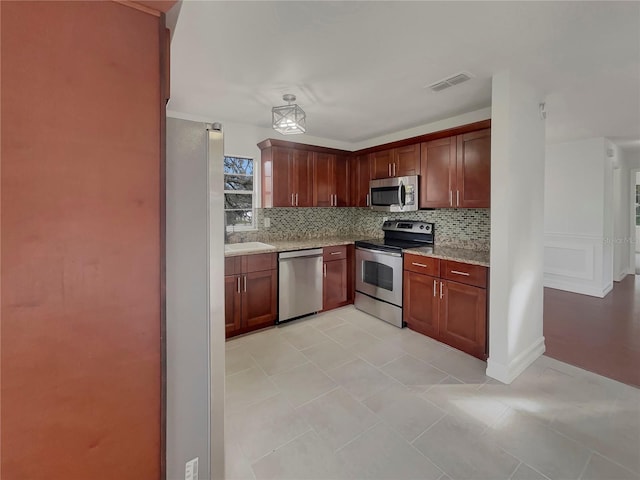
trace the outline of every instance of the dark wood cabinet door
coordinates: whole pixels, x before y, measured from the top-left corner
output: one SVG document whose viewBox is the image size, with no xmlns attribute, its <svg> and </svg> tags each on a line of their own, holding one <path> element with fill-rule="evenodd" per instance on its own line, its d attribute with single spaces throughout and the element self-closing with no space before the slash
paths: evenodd
<svg viewBox="0 0 640 480">
<path fill-rule="evenodd" d="M 292 149 L 292 159 L 293 187 L 292 191 L 294 194 L 294 205 L 300 207 L 309 207 L 313 206 L 313 169 L 312 152 L 304 150 L 300 150 Z"/>
<path fill-rule="evenodd" d="M 336 156 L 331 154 L 313 152 L 313 206 L 322 207 L 328 207 L 333 206 L 334 201 L 335 185 L 336 180 L 335 175 Z"/>
<path fill-rule="evenodd" d="M 226 336 L 228 337 L 239 331 L 241 328 L 241 294 L 240 289 L 241 275 L 229 275 L 225 277 L 225 324 Z"/>
<path fill-rule="evenodd" d="M 387 178 L 393 176 L 392 170 L 393 158 L 393 148 L 388 150 L 380 151 L 372 153 L 371 156 L 372 178 L 375 179 Z"/>
<path fill-rule="evenodd" d="M 337 156 L 335 161 L 334 176 L 335 180 L 334 199 L 334 206 L 339 207 L 345 207 L 349 206 L 349 171 L 347 159 L 345 156 Z"/>
<path fill-rule="evenodd" d="M 452 182 L 455 182 L 456 148 L 456 137 L 449 137 L 427 142 L 421 144 L 420 173 L 420 199 L 419 204 L 420 208 L 437 208 L 452 207 L 455 200 Z"/>
<path fill-rule="evenodd" d="M 457 136 L 456 198 L 458 207 L 473 208 L 490 208 L 490 177 L 491 155 L 491 129 L 485 129 Z"/>
<path fill-rule="evenodd" d="M 241 289 L 242 289 L 242 322 L 243 328 L 251 329 L 261 326 L 267 326 L 275 322 L 277 309 L 277 270 L 267 270 L 256 272 L 243 274 Z"/>
<path fill-rule="evenodd" d="M 273 207 L 286 207 L 293 206 L 292 187 L 293 182 L 291 158 L 292 156 L 292 150 L 278 147 L 273 147 L 272 152 L 271 172 L 272 176 L 272 189 Z"/>
<path fill-rule="evenodd" d="M 403 296 L 403 319 L 409 328 L 416 331 L 431 337 L 438 339 L 438 319 L 440 287 L 440 280 L 434 277 L 405 270 L 404 273 Z"/>
<path fill-rule="evenodd" d="M 486 359 L 486 290 L 484 289 L 451 281 L 441 280 L 444 286 L 443 297 L 440 303 L 439 328 L 439 335 L 442 341 L 458 349 L 484 360 Z"/>
<path fill-rule="evenodd" d="M 360 155 L 349 158 L 350 192 L 350 206 L 359 207 L 369 207 L 369 183 L 371 179 L 370 164 L 370 160 L 369 155 Z"/>
<path fill-rule="evenodd" d="M 323 293 L 323 310 L 329 310 L 347 304 L 348 293 L 347 276 L 347 258 L 339 260 L 324 262 L 323 266 L 324 270 Z"/>
<path fill-rule="evenodd" d="M 399 177 L 402 176 L 418 175 L 420 168 L 420 143 L 416 144 L 410 145 L 394 149 L 393 160 L 394 165 L 392 169 L 393 176 Z"/>
</svg>

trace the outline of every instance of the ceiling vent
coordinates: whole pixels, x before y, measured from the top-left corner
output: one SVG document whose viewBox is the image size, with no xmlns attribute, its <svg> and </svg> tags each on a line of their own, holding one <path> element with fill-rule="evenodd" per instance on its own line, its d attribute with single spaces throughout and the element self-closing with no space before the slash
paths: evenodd
<svg viewBox="0 0 640 480">
<path fill-rule="evenodd" d="M 461 72 L 447 78 L 427 86 L 426 88 L 430 89 L 434 92 L 438 92 L 448 88 L 459 84 L 469 80 L 474 76 L 468 72 Z"/>
</svg>

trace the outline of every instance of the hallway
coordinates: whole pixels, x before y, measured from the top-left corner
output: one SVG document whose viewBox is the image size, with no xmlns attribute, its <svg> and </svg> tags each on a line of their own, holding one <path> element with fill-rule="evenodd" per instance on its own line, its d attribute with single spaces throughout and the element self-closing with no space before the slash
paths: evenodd
<svg viewBox="0 0 640 480">
<path fill-rule="evenodd" d="M 613 290 L 604 299 L 547 288 L 544 291 L 544 332 L 547 356 L 631 385 L 640 386 L 640 304 L 640 276 L 628 275 L 620 282 L 615 282 Z"/>
</svg>

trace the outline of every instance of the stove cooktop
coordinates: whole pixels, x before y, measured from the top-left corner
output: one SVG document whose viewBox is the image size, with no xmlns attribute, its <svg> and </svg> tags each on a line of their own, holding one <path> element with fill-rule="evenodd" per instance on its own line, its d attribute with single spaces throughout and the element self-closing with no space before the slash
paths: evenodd
<svg viewBox="0 0 640 480">
<path fill-rule="evenodd" d="M 433 244 L 424 242 L 403 240 L 387 239 L 378 240 L 356 241 L 355 244 L 356 247 L 366 248 L 374 250 L 393 252 L 400 252 L 404 249 L 429 247 Z"/>
<path fill-rule="evenodd" d="M 403 249 L 428 247 L 432 247 L 434 242 L 434 224 L 430 223 L 412 220 L 395 220 L 383 222 L 383 230 L 385 235 L 384 239 L 376 240 L 364 240 L 355 242 L 356 247 L 365 248 L 373 250 L 401 253 Z"/>
</svg>

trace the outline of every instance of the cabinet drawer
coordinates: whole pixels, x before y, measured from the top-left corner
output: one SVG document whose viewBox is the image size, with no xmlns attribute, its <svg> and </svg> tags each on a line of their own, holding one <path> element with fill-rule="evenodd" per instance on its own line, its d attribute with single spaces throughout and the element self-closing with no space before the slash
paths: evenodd
<svg viewBox="0 0 640 480">
<path fill-rule="evenodd" d="M 323 248 L 323 260 L 328 261 L 346 259 L 347 257 L 347 245 L 342 245 L 340 246 L 332 246 Z"/>
<path fill-rule="evenodd" d="M 225 257 L 225 276 L 238 274 L 241 273 L 242 263 L 241 261 L 242 257 L 240 256 L 235 256 L 231 257 Z"/>
<path fill-rule="evenodd" d="M 440 260 L 436 258 L 428 257 L 420 255 L 406 254 L 404 256 L 404 269 L 418 273 L 426 274 L 437 277 L 440 277 Z"/>
<path fill-rule="evenodd" d="M 441 277 L 458 282 L 483 288 L 486 288 L 487 282 L 487 267 L 446 260 L 442 262 L 443 264 Z"/>
<path fill-rule="evenodd" d="M 246 255 L 242 257 L 242 273 L 248 273 L 269 270 L 276 269 L 277 263 L 277 254 L 273 253 L 260 254 Z"/>
</svg>

